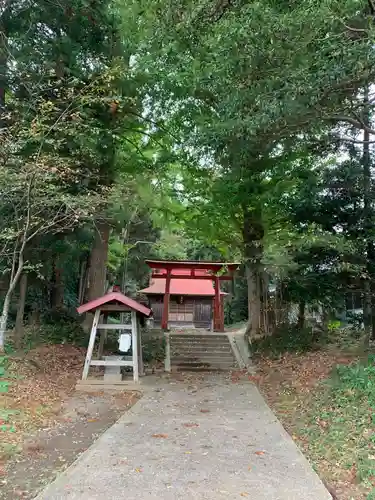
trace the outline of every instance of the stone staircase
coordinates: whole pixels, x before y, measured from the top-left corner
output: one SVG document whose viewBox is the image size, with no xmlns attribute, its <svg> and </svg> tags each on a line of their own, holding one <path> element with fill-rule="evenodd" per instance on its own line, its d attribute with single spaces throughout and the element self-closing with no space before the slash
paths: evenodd
<svg viewBox="0 0 375 500">
<path fill-rule="evenodd" d="M 169 334 L 170 342 L 171 366 L 172 371 L 206 371 L 229 370 L 238 367 L 229 339 L 226 335 L 204 334 L 182 333 L 172 333 Z"/>
</svg>

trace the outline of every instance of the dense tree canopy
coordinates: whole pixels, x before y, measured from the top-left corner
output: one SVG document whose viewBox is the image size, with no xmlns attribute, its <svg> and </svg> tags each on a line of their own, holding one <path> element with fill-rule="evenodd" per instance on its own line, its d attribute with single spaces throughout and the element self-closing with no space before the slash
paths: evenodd
<svg viewBox="0 0 375 500">
<path fill-rule="evenodd" d="M 287 320 L 291 304 L 299 303 L 299 325 L 303 324 L 306 304 L 322 308 L 327 314 L 344 307 L 349 292 L 354 292 L 363 306 L 367 327 L 375 316 L 375 276 L 372 126 L 374 65 L 374 12 L 371 1 L 358 0 L 243 1 L 100 1 L 7 0 L 0 6 L 0 101 L 1 255 L 3 312 L 0 328 L 0 347 L 6 330 L 18 316 L 16 332 L 21 336 L 23 319 L 43 324 L 43 317 L 69 314 L 80 301 L 100 295 L 110 284 L 119 283 L 128 294 L 135 294 L 149 279 L 144 257 L 239 260 L 243 263 L 227 313 L 227 321 L 246 320 L 249 313 L 249 332 L 254 335 L 266 333 Z"/>
</svg>

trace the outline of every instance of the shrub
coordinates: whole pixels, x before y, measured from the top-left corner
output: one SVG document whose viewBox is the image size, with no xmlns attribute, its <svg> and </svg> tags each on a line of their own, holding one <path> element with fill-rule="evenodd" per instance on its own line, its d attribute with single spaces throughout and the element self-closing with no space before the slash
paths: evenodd
<svg viewBox="0 0 375 500">
<path fill-rule="evenodd" d="M 165 338 L 151 337 L 146 339 L 142 342 L 143 356 L 143 360 L 147 363 L 154 361 L 160 362 L 164 360 L 165 356 Z"/>
<path fill-rule="evenodd" d="M 300 353 L 309 351 L 320 347 L 324 340 L 324 332 L 315 330 L 311 327 L 299 328 L 296 326 L 291 326 L 283 325 L 276 330 L 271 336 L 267 336 L 253 341 L 251 348 L 254 354 L 264 354 L 277 356 L 286 352 L 295 352 Z"/>
<path fill-rule="evenodd" d="M 23 346 L 28 349 L 42 343 L 59 344 L 64 344 L 68 343 L 74 345 L 86 347 L 88 343 L 88 335 L 82 328 L 78 315 L 71 311 L 65 309 L 56 311 L 53 310 L 45 312 L 42 317 L 42 323 L 38 325 L 26 327 L 23 342 Z"/>
</svg>

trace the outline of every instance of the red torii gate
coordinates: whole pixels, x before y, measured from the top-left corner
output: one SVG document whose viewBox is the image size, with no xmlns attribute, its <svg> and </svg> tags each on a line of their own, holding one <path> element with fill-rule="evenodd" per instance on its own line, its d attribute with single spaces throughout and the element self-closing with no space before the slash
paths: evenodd
<svg viewBox="0 0 375 500">
<path fill-rule="evenodd" d="M 233 281 L 234 273 L 239 267 L 239 263 L 227 263 L 200 261 L 174 261 L 152 260 L 145 260 L 146 264 L 152 269 L 152 273 L 151 277 L 155 279 L 162 278 L 166 280 L 161 327 L 166 330 L 168 326 L 170 291 L 170 287 L 171 279 L 194 279 L 198 280 L 207 279 L 213 281 L 215 290 L 214 307 L 214 330 L 219 332 L 224 331 L 224 327 L 221 310 L 220 285 L 220 281 Z M 186 270 L 190 270 L 190 274 L 172 274 L 172 270 L 176 271 L 177 269 Z M 196 270 L 206 271 L 208 275 L 195 274 Z"/>
</svg>

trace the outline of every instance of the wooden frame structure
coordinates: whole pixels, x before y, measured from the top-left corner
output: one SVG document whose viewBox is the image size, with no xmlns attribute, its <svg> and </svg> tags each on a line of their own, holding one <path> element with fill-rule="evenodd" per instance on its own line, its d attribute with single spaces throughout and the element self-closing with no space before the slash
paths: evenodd
<svg viewBox="0 0 375 500">
<path fill-rule="evenodd" d="M 224 326 L 220 288 L 220 282 L 226 280 L 233 280 L 234 274 L 239 267 L 239 263 L 226 263 L 198 261 L 173 261 L 151 260 L 146 260 L 146 264 L 152 269 L 151 279 L 166 279 L 163 303 L 162 324 L 161 322 L 162 329 L 167 330 L 168 325 L 171 279 L 188 279 L 203 280 L 201 279 L 211 280 L 214 284 L 215 293 L 214 302 L 214 331 L 219 332 L 224 331 Z M 189 270 L 189 273 L 182 273 L 178 274 L 175 270 Z M 202 273 L 196 274 L 196 270 L 206 271 L 208 275 L 202 275 Z"/>
<path fill-rule="evenodd" d="M 90 366 L 107 366 L 118 367 L 127 366 L 133 368 L 133 376 L 134 382 L 139 382 L 139 373 L 143 373 L 143 367 L 141 341 L 141 336 L 139 324 L 139 315 L 148 317 L 151 313 L 150 309 L 119 292 L 111 292 L 95 300 L 89 302 L 80 306 L 77 310 L 79 314 L 90 312 L 94 312 L 94 315 L 87 352 L 82 375 L 82 380 L 86 380 L 88 375 Z M 103 359 L 92 360 L 96 337 L 98 330 L 127 330 L 131 332 L 132 340 L 132 356 L 130 360 L 101 360 Z M 131 324 L 110 324 L 103 321 L 100 324 L 100 318 L 111 312 L 131 312 Z M 99 351 L 102 351 L 105 336 L 102 332 L 100 342 Z M 102 353 L 100 352 L 100 358 Z"/>
</svg>

